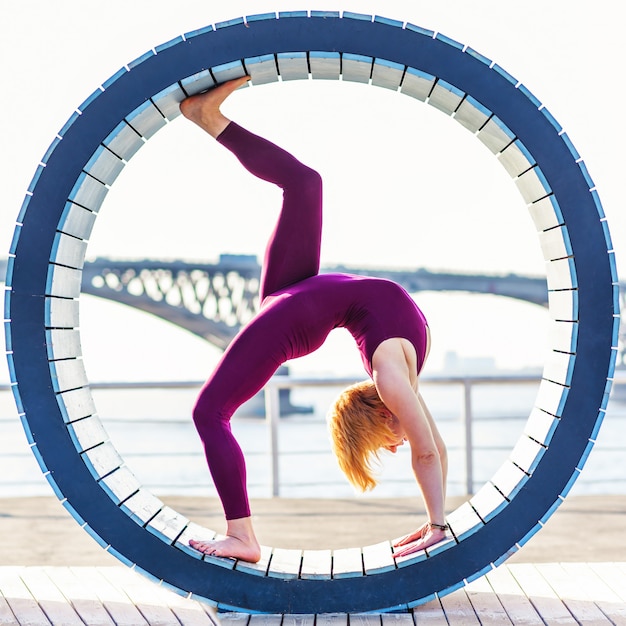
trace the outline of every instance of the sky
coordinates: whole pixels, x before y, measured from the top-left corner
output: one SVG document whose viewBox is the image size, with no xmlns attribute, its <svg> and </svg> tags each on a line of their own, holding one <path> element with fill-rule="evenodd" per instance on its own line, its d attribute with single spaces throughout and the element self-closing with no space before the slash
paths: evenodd
<svg viewBox="0 0 626 626">
<path fill-rule="evenodd" d="M 359 1 L 311 5 L 283 0 L 213 2 L 190 0 L 109 0 L 105 2 L 78 0 L 0 0 L 1 132 L 3 149 L 0 153 L 0 251 L 9 249 L 15 218 L 38 163 L 58 131 L 79 104 L 118 69 L 156 45 L 206 25 L 244 15 L 297 9 L 342 10 L 378 15 L 414 23 L 471 46 L 523 82 L 552 112 L 581 154 L 598 189 L 612 233 L 619 268 L 626 256 L 626 222 L 622 186 L 626 132 L 619 108 L 624 101 L 622 32 L 618 4 L 602 0 L 596 3 L 569 0 L 506 2 L 501 0 Z M 327 264 L 542 275 L 545 269 L 534 228 L 515 185 L 488 150 L 462 127 L 434 108 L 387 90 L 333 81 L 297 82 L 240 89 L 226 106 L 228 116 L 281 144 L 321 172 L 325 181 L 325 224 L 322 263 Z M 179 118 L 156 135 L 130 162 L 107 195 L 89 245 L 87 257 L 216 259 L 220 253 L 260 254 L 278 208 L 278 191 L 247 176 L 223 150 L 189 123 Z M 105 310 L 111 318 L 121 314 L 114 308 Z"/>
</svg>

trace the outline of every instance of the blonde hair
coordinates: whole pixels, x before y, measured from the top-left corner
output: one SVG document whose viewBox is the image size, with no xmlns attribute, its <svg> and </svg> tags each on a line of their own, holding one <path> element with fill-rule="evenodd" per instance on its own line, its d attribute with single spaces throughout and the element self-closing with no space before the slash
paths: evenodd
<svg viewBox="0 0 626 626">
<path fill-rule="evenodd" d="M 339 465 L 351 484 L 363 491 L 372 490 L 377 484 L 374 465 L 379 461 L 379 450 L 388 445 L 393 438 L 394 434 L 385 418 L 388 411 L 379 396 L 374 384 L 369 380 L 351 386 L 344 390 L 335 402 L 328 413 L 327 420 L 333 449 Z"/>
</svg>

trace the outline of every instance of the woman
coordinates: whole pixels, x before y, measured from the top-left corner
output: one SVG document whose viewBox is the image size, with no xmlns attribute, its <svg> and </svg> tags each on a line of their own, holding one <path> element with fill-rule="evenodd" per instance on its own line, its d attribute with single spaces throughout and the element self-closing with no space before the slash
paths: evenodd
<svg viewBox="0 0 626 626">
<path fill-rule="evenodd" d="M 435 544 L 445 537 L 444 503 L 447 463 L 445 446 L 418 389 L 418 378 L 429 349 L 430 336 L 425 317 L 405 291 L 392 281 L 341 274 L 319 274 L 322 215 L 322 183 L 319 175 L 280 148 L 242 128 L 224 116 L 219 107 L 228 96 L 250 78 L 245 76 L 184 100 L 180 107 L 183 114 L 232 152 L 253 175 L 283 188 L 283 203 L 279 219 L 266 250 L 261 279 L 259 312 L 232 342 L 199 395 L 192 417 L 205 447 L 208 464 L 225 512 L 228 526 L 224 540 L 190 542 L 191 546 L 206 554 L 258 562 L 261 550 L 253 529 L 247 495 L 245 463 L 241 449 L 230 431 L 230 419 L 236 408 L 259 391 L 283 362 L 316 351 L 333 328 L 345 327 L 353 334 L 371 381 L 350 388 L 338 399 L 329 418 L 333 446 L 341 468 L 351 482 L 365 491 L 376 484 L 370 463 L 381 448 L 395 452 L 406 440 L 410 444 L 412 466 L 427 508 L 428 522 L 396 543 L 396 558 Z"/>
</svg>

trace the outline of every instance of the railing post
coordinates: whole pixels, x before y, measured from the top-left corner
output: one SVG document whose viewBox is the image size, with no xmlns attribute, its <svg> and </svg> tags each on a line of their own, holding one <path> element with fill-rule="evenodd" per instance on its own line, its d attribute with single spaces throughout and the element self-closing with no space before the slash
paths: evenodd
<svg viewBox="0 0 626 626">
<path fill-rule="evenodd" d="M 474 482 L 473 471 L 473 440 L 472 425 L 473 421 L 472 408 L 472 381 L 468 378 L 464 378 L 463 383 L 463 417 L 465 441 L 465 463 L 466 485 L 466 495 L 473 495 L 473 486 Z"/>
<path fill-rule="evenodd" d="M 271 379 L 266 385 L 264 393 L 265 401 L 266 420 L 269 428 L 269 451 L 271 463 L 271 489 L 272 497 L 278 497 L 280 493 L 279 460 L 278 439 L 278 430 L 280 415 L 280 409 L 279 388 Z"/>
</svg>

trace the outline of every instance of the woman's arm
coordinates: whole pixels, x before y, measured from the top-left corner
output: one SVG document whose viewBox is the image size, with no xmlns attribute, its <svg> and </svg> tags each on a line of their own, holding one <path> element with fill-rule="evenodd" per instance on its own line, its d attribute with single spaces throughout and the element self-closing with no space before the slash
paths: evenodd
<svg viewBox="0 0 626 626">
<path fill-rule="evenodd" d="M 407 352 L 405 343 L 399 339 L 385 341 L 377 350 L 372 361 L 374 382 L 381 399 L 385 405 L 398 421 L 401 432 L 410 444 L 412 469 L 423 495 L 429 521 L 434 524 L 444 526 L 445 480 L 447 472 L 447 458 L 443 441 L 426 406 L 417 390 L 417 380 L 412 380 L 412 369 L 409 364 L 413 355 Z M 446 535 L 444 530 L 427 526 L 420 529 L 404 538 L 398 545 L 405 545 L 412 542 L 417 542 L 397 553 L 397 557 L 422 549 L 439 541 Z"/>
</svg>

